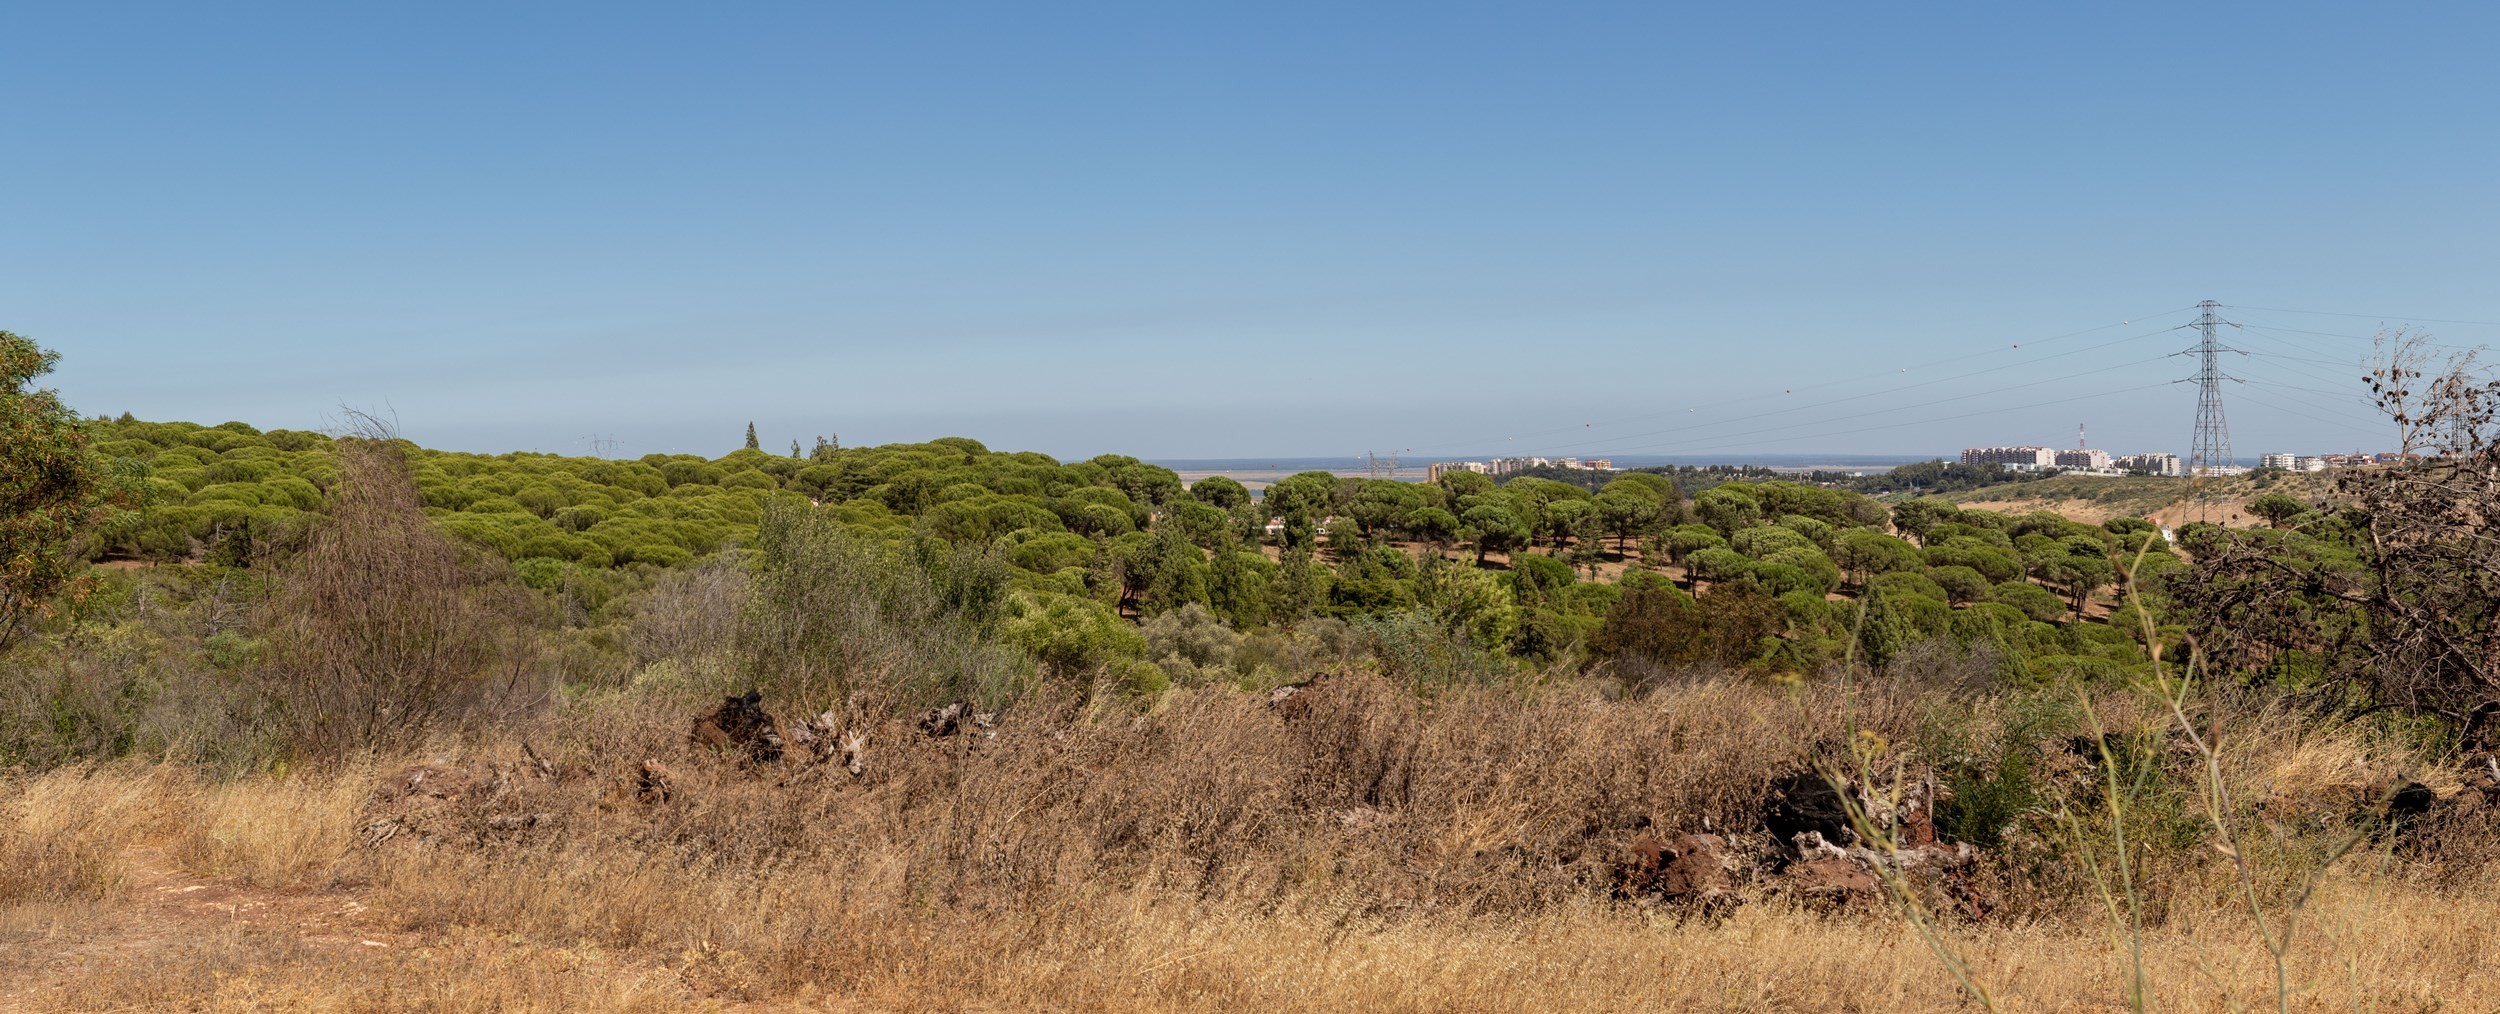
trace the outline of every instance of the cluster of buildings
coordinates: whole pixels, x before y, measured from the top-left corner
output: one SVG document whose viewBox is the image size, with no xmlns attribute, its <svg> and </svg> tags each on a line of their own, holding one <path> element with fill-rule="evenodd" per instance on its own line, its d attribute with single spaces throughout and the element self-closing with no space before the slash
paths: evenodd
<svg viewBox="0 0 2500 1014">
<path fill-rule="evenodd" d="M 2367 453 L 2308 455 L 2280 453 L 2263 455 L 2260 459 L 2261 467 L 2300 472 L 2316 472 L 2336 468 L 2397 463 L 2401 455 L 2389 453 Z"/>
<path fill-rule="evenodd" d="M 2166 452 L 2149 452 L 2120 457 L 2112 463 L 2113 467 L 2122 473 L 2144 472 L 2151 475 L 2176 477 L 2184 474 L 2183 461 L 2177 454 Z"/>
<path fill-rule="evenodd" d="M 1498 478 L 1526 471 L 1533 468 L 1554 467 L 1576 470 L 1609 471 L 1613 466 L 1610 458 L 1590 458 L 1585 460 L 1575 457 L 1550 458 L 1540 457 L 1509 457 L 1492 459 L 1488 461 L 1460 461 L 1431 463 L 1427 469 L 1428 478 L 1436 482 L 1442 475 L 1455 471 L 1473 472 Z"/>
<path fill-rule="evenodd" d="M 2180 456 L 2163 451 L 2114 457 L 2102 450 L 2084 448 L 2060 449 L 2043 446 L 1970 447 L 1961 451 L 1961 464 L 1994 464 L 2019 472 L 2058 470 L 2071 473 L 2102 475 L 2147 474 L 2159 476 L 2184 476 L 2185 466 Z M 2315 455 L 2282 453 L 2262 455 L 2260 467 L 2298 472 L 2320 472 L 2328 469 L 2394 462 L 2398 455 L 2364 453 Z M 2232 464 L 2213 468 L 2213 475 L 2243 474 L 2247 469 Z"/>
<path fill-rule="evenodd" d="M 2107 451 L 2085 448 L 2062 449 L 2034 445 L 2016 446 L 1964 448 L 1960 460 L 1965 465 L 1996 464 L 2012 471 L 2044 471 L 2054 469 L 2073 473 L 2107 475 L 2121 475 L 2140 472 L 2156 475 L 2175 476 L 2183 474 L 2181 458 L 2165 451 L 2112 457 Z"/>
<path fill-rule="evenodd" d="M 2302 472 L 2324 471 L 2329 466 L 2324 456 L 2280 453 L 2262 455 L 2260 461 L 2261 467 Z"/>
</svg>

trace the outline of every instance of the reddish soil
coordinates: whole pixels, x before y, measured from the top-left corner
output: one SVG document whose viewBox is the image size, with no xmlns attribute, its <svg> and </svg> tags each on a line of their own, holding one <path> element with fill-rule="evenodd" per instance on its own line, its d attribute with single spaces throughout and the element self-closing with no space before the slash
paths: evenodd
<svg viewBox="0 0 2500 1014">
<path fill-rule="evenodd" d="M 283 893 L 194 877 L 169 868 L 157 855 L 138 855 L 121 899 L 91 908 L 67 909 L 42 929 L 20 928 L 0 932 L 0 1010 L 77 1010 L 75 999 L 63 996 L 55 983 L 85 967 L 180 948 L 223 932 L 275 932 L 313 949 L 352 953 L 357 949 L 406 948 L 414 942 L 410 935 L 390 931 L 353 895 L 342 892 Z"/>
<path fill-rule="evenodd" d="M 337 978 L 391 971 L 423 978 L 459 976 L 474 968 L 549 960 L 596 980 L 620 975 L 661 983 L 680 1000 L 680 1009 L 732 1012 L 771 1010 L 856 1011 L 867 1009 L 837 997 L 803 1005 L 758 1006 L 706 994 L 699 977 L 658 955 L 567 948 L 481 927 L 454 927 L 439 931 L 408 931 L 353 890 L 282 891 L 194 875 L 174 868 L 153 851 L 134 854 L 127 885 L 113 901 L 64 904 L 56 908 L 19 907 L 0 926 L 0 1012 L 105 1010 L 81 988 L 101 977 L 119 987 L 183 994 L 189 981 L 160 978 L 153 970 L 181 966 L 204 951 L 230 955 L 215 978 L 219 988 L 258 981 L 283 994 L 290 973 Z M 237 1009 L 217 997 L 185 995 L 164 1010 Z M 152 1003 L 108 1009 L 161 1009 Z"/>
</svg>

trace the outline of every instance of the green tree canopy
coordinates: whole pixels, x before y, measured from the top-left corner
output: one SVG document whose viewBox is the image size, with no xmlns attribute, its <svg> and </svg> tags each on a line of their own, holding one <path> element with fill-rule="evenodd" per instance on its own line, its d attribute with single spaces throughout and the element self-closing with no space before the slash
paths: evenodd
<svg viewBox="0 0 2500 1014">
<path fill-rule="evenodd" d="M 1832 555 L 1836 564 L 1863 580 L 1869 575 L 1924 567 L 1925 562 L 1919 550 L 1904 541 L 1873 530 L 1860 528 L 1842 532 L 1834 538 Z"/>
<path fill-rule="evenodd" d="M 89 437 L 74 414 L 50 390 L 31 387 L 35 380 L 53 370 L 58 356 L 15 334 L 0 330 L 0 643 L 5 643 L 23 620 L 73 584 L 85 561 L 77 554 L 80 541 L 121 511 L 138 505 L 143 487 L 131 470 L 114 468 L 89 446 Z"/>
<path fill-rule="evenodd" d="M 1695 497 L 1693 507 L 1701 522 L 1724 535 L 1731 535 L 1738 530 L 1758 524 L 1763 516 L 1762 506 L 1755 496 L 1738 484 L 1726 484 L 1706 490 Z"/>
<path fill-rule="evenodd" d="M 1627 485 L 1629 479 L 1618 479 L 1597 496 L 1595 501 L 1604 529 L 1616 538 L 1618 551 L 1623 549 L 1628 539 L 1648 532 L 1661 521 L 1667 502 L 1655 496 L 1655 490 L 1636 483 Z"/>
<path fill-rule="evenodd" d="M 2286 522 L 2310 509 L 2309 505 L 2297 498 L 2281 492 L 2270 492 L 2258 497 L 2246 506 L 2249 512 L 2266 519 L 2271 527 L 2282 528 Z"/>
<path fill-rule="evenodd" d="M 1488 553 L 1498 551 L 1508 551 L 1526 544 L 1532 531 L 1509 507 L 1498 504 L 1484 504 L 1468 509 L 1460 518 L 1466 529 L 1472 532 L 1477 551 L 1477 560 L 1481 564 Z"/>
<path fill-rule="evenodd" d="M 1227 476 L 1213 475 L 1189 484 L 1188 493 L 1194 499 L 1228 511 L 1248 504 L 1252 499 L 1247 489 L 1238 481 Z"/>
<path fill-rule="evenodd" d="M 1896 504 L 1892 509 L 1892 523 L 1895 529 L 1925 544 L 1931 531 L 1939 524 L 1956 519 L 1961 512 L 1957 507 L 1945 501 L 1929 499 L 1915 499 Z"/>
<path fill-rule="evenodd" d="M 1444 473 L 1437 482 L 1453 504 L 1464 497 L 1478 495 L 1492 490 L 1496 485 L 1489 476 L 1474 471 L 1452 470 Z"/>
</svg>

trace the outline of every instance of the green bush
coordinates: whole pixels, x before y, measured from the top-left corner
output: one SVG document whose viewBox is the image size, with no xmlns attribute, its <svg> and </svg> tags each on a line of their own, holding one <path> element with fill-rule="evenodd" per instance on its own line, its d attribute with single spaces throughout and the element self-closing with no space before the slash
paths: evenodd
<svg viewBox="0 0 2500 1014">
<path fill-rule="evenodd" d="M 1970 568 L 1961 566 L 1935 567 L 1927 571 L 1927 577 L 1941 589 L 1943 598 L 1950 603 L 1964 604 L 1988 601 L 1993 594 L 1993 585 L 1982 575 Z"/>
<path fill-rule="evenodd" d="M 2055 622 L 2066 617 L 2068 611 L 2065 604 L 2054 594 L 2028 582 L 2008 581 L 1996 586 L 1992 597 L 1995 602 L 2004 604 L 2018 610 L 2033 621 Z"/>
<path fill-rule="evenodd" d="M 1008 639 L 1037 661 L 1063 675 L 1073 676 L 1091 672 L 1121 660 L 1141 661 L 1148 647 L 1144 636 L 1105 605 L 1084 599 L 1019 595 L 1011 597 L 1004 629 Z"/>
<path fill-rule="evenodd" d="M 1918 595 L 1938 601 L 1949 601 L 1950 597 L 1946 588 L 1926 575 L 1906 571 L 1881 574 L 1870 580 L 1869 586 L 1874 592 Z"/>
</svg>

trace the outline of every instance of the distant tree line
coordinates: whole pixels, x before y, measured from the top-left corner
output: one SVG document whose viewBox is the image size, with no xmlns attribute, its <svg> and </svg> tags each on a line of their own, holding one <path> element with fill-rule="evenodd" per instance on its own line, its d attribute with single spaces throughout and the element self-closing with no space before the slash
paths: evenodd
<svg viewBox="0 0 2500 1014">
<path fill-rule="evenodd" d="M 1809 476 L 1809 481 L 1875 495 L 1907 492 L 1928 495 L 1962 492 L 1996 485 L 2033 481 L 2055 474 L 2054 470 L 2035 472 L 2015 472 L 1995 463 L 1965 464 L 1935 459 L 1898 466 L 1882 474 L 1860 475 L 1837 471 L 1816 471 Z"/>
</svg>

